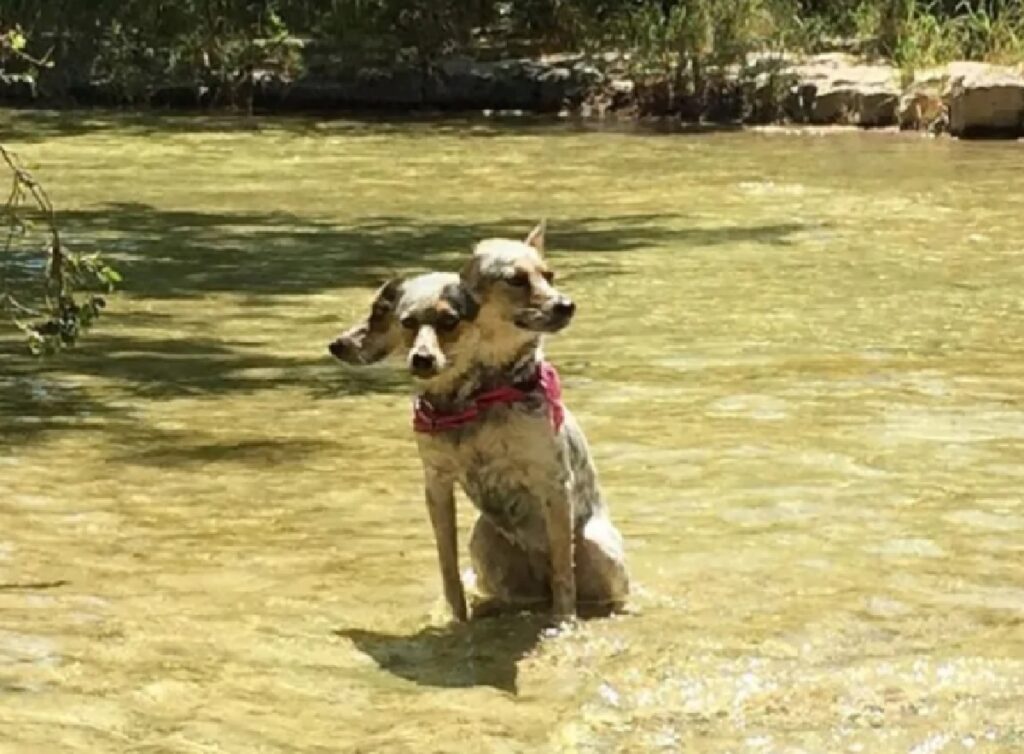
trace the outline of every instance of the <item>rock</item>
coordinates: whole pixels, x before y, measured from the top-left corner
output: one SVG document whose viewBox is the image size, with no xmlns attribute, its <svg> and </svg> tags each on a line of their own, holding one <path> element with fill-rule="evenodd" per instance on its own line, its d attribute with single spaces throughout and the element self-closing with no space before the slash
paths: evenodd
<svg viewBox="0 0 1024 754">
<path fill-rule="evenodd" d="M 541 110 L 548 111 L 560 109 L 569 90 L 572 73 L 567 67 L 556 67 L 540 72 L 537 77 L 538 85 L 538 105 Z"/>
<path fill-rule="evenodd" d="M 425 78 L 422 70 L 410 67 L 391 69 L 365 68 L 336 78 L 305 77 L 293 82 L 285 82 L 271 79 L 260 83 L 254 93 L 254 105 L 258 108 L 268 107 L 304 111 L 325 111 L 339 109 L 405 110 L 420 108 L 424 103 Z"/>
<path fill-rule="evenodd" d="M 427 85 L 425 99 L 433 106 L 448 110 L 482 109 L 492 106 L 494 98 L 489 95 L 494 88 L 495 76 L 494 64 L 478 62 L 468 58 L 458 57 L 442 61 L 435 69 Z"/>
<path fill-rule="evenodd" d="M 976 67 L 961 76 L 952 77 L 949 98 L 949 128 L 952 135 L 963 137 L 990 137 L 994 136 L 1015 137 L 1024 136 L 1024 73 L 1019 69 L 994 66 L 985 66 L 981 68 Z"/>
<path fill-rule="evenodd" d="M 904 130 L 916 130 L 934 132 L 944 130 L 948 127 L 948 110 L 945 100 L 937 90 L 917 90 L 904 92 L 900 98 L 898 119 L 900 128 Z"/>
<path fill-rule="evenodd" d="M 900 96 L 898 118 L 900 129 L 931 131 L 938 130 L 937 125 L 947 120 L 948 111 L 946 99 L 949 89 L 949 73 L 947 67 L 916 72 L 913 79 Z"/>
<path fill-rule="evenodd" d="M 865 64 L 850 55 L 839 53 L 829 53 L 810 57 L 788 67 L 796 82 L 793 88 L 801 115 L 814 124 L 840 124 L 879 127 L 894 125 L 897 121 L 899 98 L 897 69 L 889 65 Z"/>
<path fill-rule="evenodd" d="M 29 74 L 5 74 L 0 71 L 0 103 L 11 104 L 28 104 L 36 100 L 37 94 L 36 80 Z"/>
<path fill-rule="evenodd" d="M 918 71 L 900 98 L 899 121 L 902 128 L 934 131 L 947 130 L 957 136 L 1024 136 L 1024 70 L 976 62 L 960 61 L 940 67 Z"/>
<path fill-rule="evenodd" d="M 506 60 L 491 64 L 493 72 L 489 88 L 484 92 L 480 102 L 467 109 L 478 109 L 482 106 L 500 110 L 509 110 L 520 109 L 529 111 L 540 110 L 541 90 L 540 75 L 546 68 L 532 61 L 520 60 Z M 552 89 L 549 85 L 547 96 L 552 97 Z M 549 104 L 547 110 L 553 109 Z"/>
<path fill-rule="evenodd" d="M 424 97 L 426 105 L 452 110 L 480 110 L 485 109 L 501 111 L 520 110 L 534 112 L 557 112 L 567 106 L 576 107 L 603 80 L 601 75 L 594 67 L 583 64 L 577 59 L 551 57 L 551 60 L 538 61 L 514 59 L 491 62 L 474 61 L 467 58 L 454 58 L 440 62 L 428 83 Z"/>
<path fill-rule="evenodd" d="M 873 91 L 869 89 L 859 92 L 856 107 L 857 116 L 855 123 L 860 126 L 869 128 L 891 126 L 897 123 L 899 96 L 898 91 L 889 89 Z"/>
<path fill-rule="evenodd" d="M 630 79 L 614 79 L 609 82 L 609 87 L 614 96 L 621 97 L 629 97 L 635 92 L 635 82 Z"/>
</svg>

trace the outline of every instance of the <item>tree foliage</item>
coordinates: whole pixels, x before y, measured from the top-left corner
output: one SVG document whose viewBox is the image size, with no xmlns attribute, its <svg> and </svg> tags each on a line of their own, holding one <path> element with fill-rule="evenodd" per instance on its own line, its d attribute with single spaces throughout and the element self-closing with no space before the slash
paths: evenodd
<svg viewBox="0 0 1024 754">
<path fill-rule="evenodd" d="M 1024 51 L 1024 5 L 1016 0 L 136 0 L 4 0 L 0 14 L 0 29 L 20 27 L 38 55 L 51 55 L 57 66 L 44 72 L 42 84 L 59 91 L 81 76 L 115 85 L 126 100 L 143 100 L 155 84 L 184 83 L 220 93 L 220 104 L 244 104 L 255 71 L 268 69 L 293 76 L 302 64 L 294 40 L 313 39 L 332 46 L 347 62 L 382 64 L 413 61 L 427 65 L 441 56 L 462 52 L 477 54 L 495 48 L 546 50 L 615 49 L 673 65 L 736 59 L 745 50 L 760 48 L 815 49 L 840 37 L 860 39 L 868 49 L 909 63 L 952 57 L 1015 59 Z"/>
</svg>

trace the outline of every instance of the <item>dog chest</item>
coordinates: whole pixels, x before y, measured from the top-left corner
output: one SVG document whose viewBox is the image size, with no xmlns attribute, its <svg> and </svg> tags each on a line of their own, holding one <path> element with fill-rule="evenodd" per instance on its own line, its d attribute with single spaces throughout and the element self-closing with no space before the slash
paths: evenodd
<svg viewBox="0 0 1024 754">
<path fill-rule="evenodd" d="M 565 494 L 569 473 L 565 462 L 563 446 L 543 417 L 519 417 L 503 422 L 500 426 L 486 425 L 459 444 L 459 482 L 475 506 L 504 532 L 531 549 L 547 549 L 544 510 L 545 502 Z"/>
</svg>

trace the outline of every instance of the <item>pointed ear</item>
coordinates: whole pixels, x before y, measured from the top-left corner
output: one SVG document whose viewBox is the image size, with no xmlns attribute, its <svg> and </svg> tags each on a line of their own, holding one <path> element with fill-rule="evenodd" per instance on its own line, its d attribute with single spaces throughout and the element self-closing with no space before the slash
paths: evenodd
<svg viewBox="0 0 1024 754">
<path fill-rule="evenodd" d="M 404 282 L 403 278 L 397 277 L 389 280 L 380 286 L 375 294 L 371 308 L 371 318 L 380 318 L 386 316 L 392 312 L 400 296 L 402 286 Z"/>
<path fill-rule="evenodd" d="M 330 351 L 338 359 L 349 364 L 359 366 L 375 363 L 383 359 L 396 349 L 400 343 L 400 331 L 395 321 L 395 310 L 400 297 L 404 279 L 394 278 L 381 285 L 377 290 L 372 302 L 369 315 L 346 330 L 331 344 Z"/>
<path fill-rule="evenodd" d="M 525 240 L 526 244 L 534 248 L 539 254 L 544 255 L 546 224 L 546 219 L 542 219 L 527 236 Z"/>
<path fill-rule="evenodd" d="M 375 295 L 375 301 L 385 301 L 392 304 L 396 302 L 399 296 L 404 279 L 400 277 L 395 277 L 382 284 Z"/>
</svg>

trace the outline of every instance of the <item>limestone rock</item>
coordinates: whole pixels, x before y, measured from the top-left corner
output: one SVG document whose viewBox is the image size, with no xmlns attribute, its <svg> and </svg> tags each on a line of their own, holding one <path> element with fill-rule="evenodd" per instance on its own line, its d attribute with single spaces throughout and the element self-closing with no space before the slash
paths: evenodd
<svg viewBox="0 0 1024 754">
<path fill-rule="evenodd" d="M 810 57 L 794 64 L 791 69 L 796 81 L 794 88 L 801 112 L 795 114 L 815 124 L 839 124 L 878 127 L 894 125 L 897 121 L 899 91 L 896 69 L 889 65 L 867 64 L 848 54 L 830 53 Z"/>
<path fill-rule="evenodd" d="M 969 137 L 1002 136 L 1011 137 L 1024 136 L 1024 73 L 1019 69 L 991 66 L 971 70 L 963 75 L 951 78 L 951 86 L 949 96 L 949 130 L 954 136 Z"/>
</svg>

